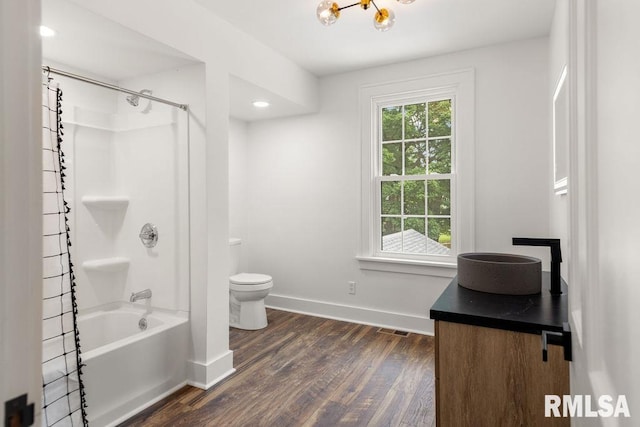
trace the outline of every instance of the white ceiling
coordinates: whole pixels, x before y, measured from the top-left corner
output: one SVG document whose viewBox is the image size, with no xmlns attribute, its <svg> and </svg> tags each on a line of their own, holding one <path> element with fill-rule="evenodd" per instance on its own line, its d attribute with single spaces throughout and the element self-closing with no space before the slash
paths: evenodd
<svg viewBox="0 0 640 427">
<path fill-rule="evenodd" d="M 268 1 L 246 0 L 195 0 L 221 17 L 316 75 L 320 76 L 473 48 L 480 46 L 548 35 L 552 19 L 555 0 L 416 0 L 414 4 L 402 5 L 393 0 L 376 0 L 377 6 L 392 8 L 396 14 L 396 24 L 390 31 L 381 34 L 372 27 L 373 10 L 363 11 L 357 6 L 343 11 L 337 23 L 330 27 L 321 26 L 315 15 L 318 0 L 288 0 Z M 70 0 L 42 0 L 42 23 L 57 31 L 57 37 L 43 39 L 43 57 L 116 82 L 129 78 L 197 63 L 195 59 L 132 30 L 89 11 Z M 230 112 L 233 117 L 249 121 L 285 116 L 298 113 L 296 105 L 248 82 L 232 77 L 230 81 Z M 257 98 L 265 98 L 273 103 L 268 109 L 256 110 L 250 103 Z"/>
<path fill-rule="evenodd" d="M 42 24 L 51 28 L 57 33 L 55 37 L 42 39 L 43 58 L 72 66 L 115 81 L 166 70 L 194 63 L 194 59 L 178 51 L 85 9 L 72 2 L 64 0 L 42 0 Z"/>
<path fill-rule="evenodd" d="M 555 0 L 417 0 L 411 4 L 405 5 L 393 0 L 376 0 L 377 6 L 391 8 L 396 14 L 395 26 L 385 33 L 379 32 L 373 28 L 374 7 L 364 12 L 359 6 L 344 10 L 336 23 L 328 28 L 321 25 L 316 18 L 316 7 L 320 0 L 280 0 L 276 1 L 236 0 L 196 0 L 230 23 L 281 53 L 309 71 L 319 76 L 430 56 L 494 44 L 549 35 Z M 357 0 L 335 0 L 342 6 L 357 2 Z"/>
</svg>

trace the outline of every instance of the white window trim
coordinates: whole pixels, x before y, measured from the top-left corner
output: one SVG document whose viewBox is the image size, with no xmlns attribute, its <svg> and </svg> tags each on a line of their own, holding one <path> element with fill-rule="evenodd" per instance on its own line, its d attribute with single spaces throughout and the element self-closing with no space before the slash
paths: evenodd
<svg viewBox="0 0 640 427">
<path fill-rule="evenodd" d="M 360 251 L 357 257 L 361 269 L 397 272 L 445 277 L 453 277 L 456 273 L 456 257 L 458 253 L 472 252 L 475 246 L 474 215 L 475 201 L 475 104 L 474 69 L 466 69 L 406 80 L 364 86 L 360 88 L 361 134 L 361 195 L 362 199 Z M 376 216 L 378 199 L 375 174 L 378 160 L 378 142 L 373 140 L 377 136 L 378 112 L 380 106 L 400 97 L 409 99 L 413 97 L 420 98 L 450 95 L 454 100 L 454 123 L 455 147 L 453 153 L 455 161 L 455 176 L 452 180 L 452 198 L 455 204 L 455 212 L 452 218 L 452 230 L 455 230 L 451 257 L 415 257 L 405 254 L 380 254 L 376 247 L 376 224 L 379 220 Z"/>
</svg>

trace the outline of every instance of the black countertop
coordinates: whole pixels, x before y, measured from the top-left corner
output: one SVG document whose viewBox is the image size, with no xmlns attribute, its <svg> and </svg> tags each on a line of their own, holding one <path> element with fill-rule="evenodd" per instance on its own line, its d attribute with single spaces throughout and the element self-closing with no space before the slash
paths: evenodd
<svg viewBox="0 0 640 427">
<path fill-rule="evenodd" d="M 471 290 L 458 285 L 456 276 L 431 308 L 430 315 L 431 319 L 535 334 L 541 334 L 541 330 L 562 332 L 564 322 L 568 321 L 568 291 L 567 284 L 562 279 L 562 296 L 552 296 L 549 291 L 550 285 L 550 276 L 549 272 L 542 272 L 542 293 L 533 295 L 516 296 L 492 294 Z"/>
</svg>

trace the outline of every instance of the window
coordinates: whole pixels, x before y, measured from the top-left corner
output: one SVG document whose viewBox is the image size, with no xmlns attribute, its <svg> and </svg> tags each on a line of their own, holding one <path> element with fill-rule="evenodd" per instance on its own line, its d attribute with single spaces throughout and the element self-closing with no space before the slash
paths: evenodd
<svg viewBox="0 0 640 427">
<path fill-rule="evenodd" d="M 473 71 L 466 71 L 382 85 L 364 87 L 361 91 L 363 135 L 362 147 L 363 159 L 362 188 L 363 209 L 361 254 L 358 258 L 362 268 L 451 276 L 457 254 L 473 249 Z M 433 269 L 444 268 L 450 271 L 438 272 Z"/>
<path fill-rule="evenodd" d="M 456 207 L 451 204 L 453 139 L 452 130 L 452 98 L 441 99 L 391 105 L 379 107 L 378 122 L 380 126 L 376 139 L 380 155 L 375 176 L 380 188 L 379 225 L 380 234 L 377 245 L 382 253 L 446 256 L 451 253 L 451 216 Z"/>
</svg>

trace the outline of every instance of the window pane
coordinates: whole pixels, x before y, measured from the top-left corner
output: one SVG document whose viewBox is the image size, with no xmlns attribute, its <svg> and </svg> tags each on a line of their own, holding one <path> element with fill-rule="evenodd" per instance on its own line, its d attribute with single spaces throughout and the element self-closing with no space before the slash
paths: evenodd
<svg viewBox="0 0 640 427">
<path fill-rule="evenodd" d="M 394 106 L 392 107 L 387 107 L 382 109 L 382 140 L 387 141 L 398 140 L 402 139 L 402 108 L 399 106 Z"/>
<path fill-rule="evenodd" d="M 425 224 L 425 218 L 419 218 L 411 217 L 409 218 L 405 218 L 405 225 L 404 229 L 406 234 L 409 230 L 413 230 L 423 235 L 423 238 L 426 233 Z"/>
<path fill-rule="evenodd" d="M 425 181 L 404 181 L 404 215 L 425 215 Z"/>
<path fill-rule="evenodd" d="M 389 176 L 390 175 L 402 175 L 402 143 L 391 143 L 389 144 L 383 144 L 382 149 L 383 175 Z"/>
<path fill-rule="evenodd" d="M 381 182 L 381 213 L 384 215 L 401 215 L 401 182 Z"/>
<path fill-rule="evenodd" d="M 405 218 L 403 237 L 404 252 L 413 253 L 418 253 L 427 254 L 427 240 L 425 234 L 425 218 Z"/>
<path fill-rule="evenodd" d="M 451 243 L 451 222 L 450 218 L 428 218 L 428 230 L 427 253 L 438 255 L 447 255 L 450 253 Z"/>
<path fill-rule="evenodd" d="M 405 113 L 405 139 L 422 138 L 426 138 L 426 105 L 423 103 L 420 104 L 404 105 Z"/>
<path fill-rule="evenodd" d="M 402 252 L 401 229 L 401 218 L 382 218 L 382 231 L 382 251 L 398 252 Z"/>
<path fill-rule="evenodd" d="M 429 150 L 428 154 L 429 158 L 429 162 L 428 167 L 429 173 L 451 173 L 451 141 L 448 137 L 447 139 L 438 139 L 429 141 Z"/>
<path fill-rule="evenodd" d="M 427 184 L 428 203 L 428 215 L 450 215 L 451 211 L 450 206 L 451 191 L 450 180 L 429 180 Z"/>
<path fill-rule="evenodd" d="M 411 142 L 405 143 L 405 175 L 417 175 L 426 173 L 426 149 L 427 145 L 425 140 L 418 142 Z"/>
<path fill-rule="evenodd" d="M 441 100 L 443 101 L 429 102 L 428 105 L 429 137 L 446 136 L 451 136 L 451 100 Z"/>
</svg>

